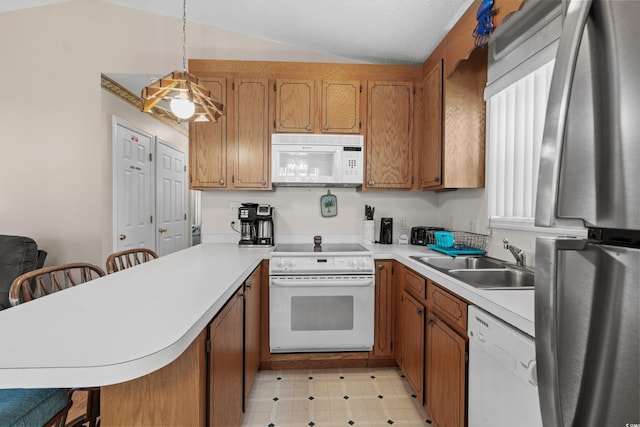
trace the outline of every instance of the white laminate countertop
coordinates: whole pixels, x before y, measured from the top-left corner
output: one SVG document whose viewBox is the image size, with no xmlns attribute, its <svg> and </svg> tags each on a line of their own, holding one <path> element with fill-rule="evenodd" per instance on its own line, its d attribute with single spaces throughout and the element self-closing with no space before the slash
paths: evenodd
<svg viewBox="0 0 640 427">
<path fill-rule="evenodd" d="M 107 385 L 127 381 L 155 371 L 176 359 L 194 340 L 253 270 L 271 250 L 258 248 L 242 249 L 235 244 L 206 244 L 194 246 L 149 262 L 0 312 L 0 330 L 2 334 L 2 350 L 0 354 L 0 387 L 73 387 Z"/>
<path fill-rule="evenodd" d="M 535 336 L 534 321 L 534 289 L 488 290 L 478 289 L 464 282 L 414 260 L 409 256 L 422 255 L 447 256 L 422 246 L 392 244 L 388 245 L 372 244 L 364 246 L 373 251 L 375 259 L 394 259 L 400 262 L 433 281 L 477 306 L 521 330 L 531 336 Z"/>
<path fill-rule="evenodd" d="M 272 249 L 238 248 L 236 244 L 201 244 L 152 261 L 16 307 L 0 311 L 0 327 L 3 344 L 0 354 L 0 388 L 29 387 L 73 387 L 110 385 L 137 378 L 159 369 L 176 359 L 208 324 L 263 258 L 268 258 Z M 488 291 L 476 289 L 413 260 L 410 256 L 433 252 L 424 247 L 407 245 L 373 245 L 367 245 L 377 259 L 396 259 L 465 299 L 533 336 L 534 332 L 533 290 Z"/>
</svg>

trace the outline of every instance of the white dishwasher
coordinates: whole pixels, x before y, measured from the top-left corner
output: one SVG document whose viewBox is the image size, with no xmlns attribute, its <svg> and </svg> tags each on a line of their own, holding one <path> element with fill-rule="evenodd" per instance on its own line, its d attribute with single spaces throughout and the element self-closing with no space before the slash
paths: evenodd
<svg viewBox="0 0 640 427">
<path fill-rule="evenodd" d="M 474 306 L 469 306 L 468 313 L 469 356 L 468 427 L 542 427 L 538 395 L 535 352 L 535 344 L 532 338 L 501 320 Z"/>
</svg>

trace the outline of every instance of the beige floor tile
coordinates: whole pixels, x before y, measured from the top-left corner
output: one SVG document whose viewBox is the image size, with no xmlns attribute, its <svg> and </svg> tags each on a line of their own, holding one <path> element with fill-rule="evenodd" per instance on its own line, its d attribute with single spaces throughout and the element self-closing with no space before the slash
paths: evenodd
<svg viewBox="0 0 640 427">
<path fill-rule="evenodd" d="M 248 403 L 248 407 L 243 420 L 243 427 L 267 427 L 271 422 L 277 427 L 295 426 L 300 427 L 308 426 L 311 421 L 315 427 L 351 426 L 389 426 L 388 420 L 393 420 L 393 426 L 404 426 L 425 425 L 426 416 L 422 408 L 411 395 L 411 390 L 397 368 L 370 369 L 348 369 L 261 371 L 258 375 Z"/>
</svg>

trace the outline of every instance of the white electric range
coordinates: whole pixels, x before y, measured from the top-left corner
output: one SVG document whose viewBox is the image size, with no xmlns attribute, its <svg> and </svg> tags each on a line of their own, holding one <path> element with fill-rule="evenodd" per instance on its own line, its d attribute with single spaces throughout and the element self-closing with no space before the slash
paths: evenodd
<svg viewBox="0 0 640 427">
<path fill-rule="evenodd" d="M 270 347 L 272 353 L 357 351 L 370 351 L 373 345 L 374 309 L 374 262 L 372 252 L 359 244 L 325 244 L 320 245 L 308 244 L 278 244 L 272 253 L 270 264 Z"/>
</svg>

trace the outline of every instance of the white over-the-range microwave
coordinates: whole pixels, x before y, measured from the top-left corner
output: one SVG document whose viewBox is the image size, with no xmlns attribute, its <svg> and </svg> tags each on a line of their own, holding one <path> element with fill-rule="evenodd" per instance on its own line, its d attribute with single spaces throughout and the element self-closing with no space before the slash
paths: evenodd
<svg viewBox="0 0 640 427">
<path fill-rule="evenodd" d="M 320 186 L 353 187 L 363 185 L 363 135 L 307 134 L 271 134 L 272 184 L 276 186 Z"/>
</svg>

